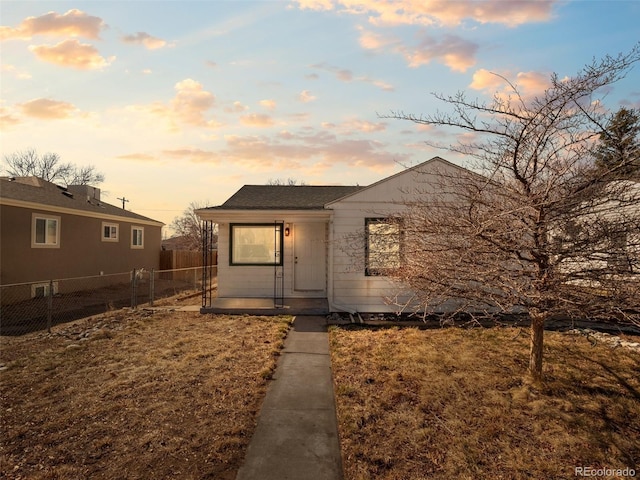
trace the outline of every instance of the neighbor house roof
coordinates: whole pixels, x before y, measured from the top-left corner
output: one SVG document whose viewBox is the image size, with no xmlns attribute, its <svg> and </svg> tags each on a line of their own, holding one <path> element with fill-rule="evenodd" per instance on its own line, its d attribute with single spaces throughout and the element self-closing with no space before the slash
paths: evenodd
<svg viewBox="0 0 640 480">
<path fill-rule="evenodd" d="M 122 217 L 126 219 L 155 223 L 162 226 L 163 223 L 104 202 L 100 200 L 100 190 L 92 187 L 84 186 L 77 186 L 63 187 L 36 177 L 0 177 L 0 199 L 4 204 L 29 205 L 35 204 L 55 208 L 76 210 L 85 213 L 91 213 L 97 216 Z"/>
<path fill-rule="evenodd" d="M 336 186 L 278 185 L 245 185 L 232 196 L 223 204 L 216 207 L 211 207 L 202 210 L 271 210 L 290 209 L 300 210 L 323 209 L 326 204 L 363 188 L 359 186 Z"/>
</svg>

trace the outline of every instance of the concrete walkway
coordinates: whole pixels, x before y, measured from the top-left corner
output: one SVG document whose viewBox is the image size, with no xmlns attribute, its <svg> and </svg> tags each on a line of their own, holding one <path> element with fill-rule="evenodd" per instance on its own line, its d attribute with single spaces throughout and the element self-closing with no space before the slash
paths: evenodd
<svg viewBox="0 0 640 480">
<path fill-rule="evenodd" d="M 236 480 L 342 480 L 342 467 L 337 425 L 326 321 L 325 316 L 297 316 L 286 340 L 282 354 L 259 415 L 257 428 L 248 448 L 244 463 L 238 472 Z"/>
</svg>

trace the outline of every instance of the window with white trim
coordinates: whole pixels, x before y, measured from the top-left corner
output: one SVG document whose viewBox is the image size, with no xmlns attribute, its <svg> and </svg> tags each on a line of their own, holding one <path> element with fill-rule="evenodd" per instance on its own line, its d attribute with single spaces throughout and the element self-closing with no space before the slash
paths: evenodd
<svg viewBox="0 0 640 480">
<path fill-rule="evenodd" d="M 138 249 L 144 248 L 144 227 L 137 226 L 133 226 L 131 230 L 131 248 L 140 248 Z"/>
<path fill-rule="evenodd" d="M 115 223 L 102 222 L 102 241 L 109 242 L 117 242 L 119 239 L 119 224 Z"/>
<path fill-rule="evenodd" d="M 60 240 L 60 227 L 61 221 L 59 216 L 52 216 L 36 213 L 32 213 L 32 248 L 59 248 Z"/>
<path fill-rule="evenodd" d="M 56 295 L 58 292 L 58 282 L 47 282 L 45 283 L 31 284 L 31 298 L 39 298 L 46 297 L 52 295 Z M 52 287 L 53 291 L 50 291 Z"/>
</svg>

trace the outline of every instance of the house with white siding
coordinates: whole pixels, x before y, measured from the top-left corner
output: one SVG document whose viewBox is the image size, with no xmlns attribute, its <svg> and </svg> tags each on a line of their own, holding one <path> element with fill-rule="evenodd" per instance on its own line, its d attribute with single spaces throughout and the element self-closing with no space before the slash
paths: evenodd
<svg viewBox="0 0 640 480">
<path fill-rule="evenodd" d="M 428 180 L 444 173 L 455 175 L 464 169 L 441 158 L 434 158 L 367 186 L 245 185 L 222 205 L 198 210 L 197 214 L 207 224 L 218 224 L 217 297 L 203 305 L 203 311 L 229 311 L 236 307 L 243 312 L 252 307 L 286 307 L 300 300 L 314 301 L 319 313 L 330 312 L 392 313 L 397 308 L 389 303 L 389 299 L 403 290 L 385 275 L 385 271 L 398 265 L 400 258 L 401 231 L 398 226 L 385 220 L 400 212 L 414 194 L 424 195 L 437 190 L 436 181 L 432 186 Z"/>
</svg>

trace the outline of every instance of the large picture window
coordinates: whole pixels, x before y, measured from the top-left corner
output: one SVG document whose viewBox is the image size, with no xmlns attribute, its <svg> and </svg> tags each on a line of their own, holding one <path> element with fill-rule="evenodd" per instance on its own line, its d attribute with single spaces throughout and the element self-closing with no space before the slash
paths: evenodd
<svg viewBox="0 0 640 480">
<path fill-rule="evenodd" d="M 367 218 L 365 221 L 365 238 L 366 236 L 365 251 L 366 262 L 365 271 L 365 275 L 369 276 L 376 275 L 388 275 L 390 271 L 399 267 L 401 259 L 401 236 L 399 224 L 383 218 Z"/>
<path fill-rule="evenodd" d="M 230 253 L 231 265 L 282 265 L 282 255 L 283 233 L 282 224 L 230 224 Z"/>
</svg>

